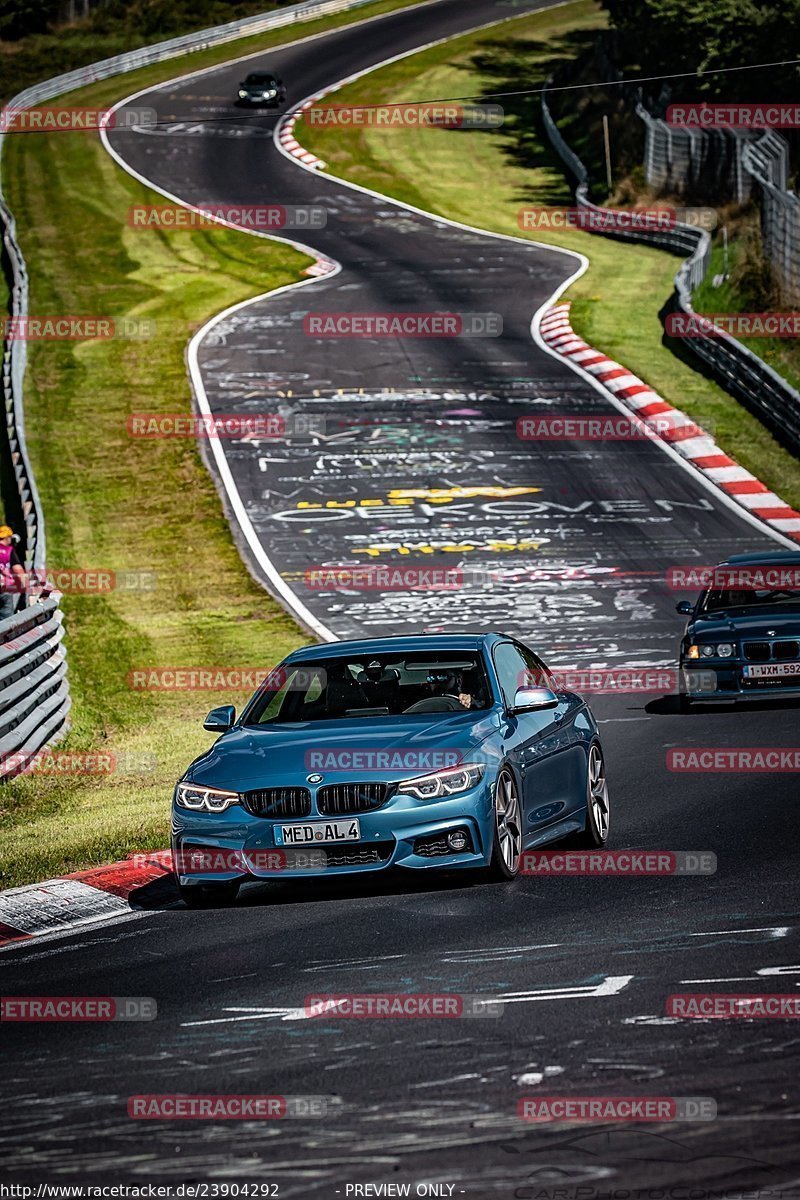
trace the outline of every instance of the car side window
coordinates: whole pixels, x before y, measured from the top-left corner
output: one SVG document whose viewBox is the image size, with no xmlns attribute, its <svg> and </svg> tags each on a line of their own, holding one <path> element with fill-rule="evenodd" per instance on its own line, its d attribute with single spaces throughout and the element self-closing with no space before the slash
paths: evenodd
<svg viewBox="0 0 800 1200">
<path fill-rule="evenodd" d="M 508 708 L 513 705 L 516 692 L 519 688 L 525 686 L 526 674 L 526 664 L 518 648 L 509 642 L 497 645 L 493 652 L 493 658 L 504 701 Z"/>
<path fill-rule="evenodd" d="M 527 677 L 525 686 L 534 687 L 547 687 L 555 691 L 556 689 L 552 674 L 545 664 L 532 650 L 521 644 L 516 645 L 525 663 Z"/>
</svg>

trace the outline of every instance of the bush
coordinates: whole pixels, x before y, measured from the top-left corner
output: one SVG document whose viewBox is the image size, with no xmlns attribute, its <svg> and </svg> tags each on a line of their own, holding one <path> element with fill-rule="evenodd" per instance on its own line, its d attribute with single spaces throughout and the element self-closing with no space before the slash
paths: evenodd
<svg viewBox="0 0 800 1200">
<path fill-rule="evenodd" d="M 800 25 L 800 0 L 694 0 L 691 5 L 682 0 L 601 0 L 616 32 L 620 62 L 644 75 L 679 75 L 695 71 L 713 71 L 771 62 L 782 57 L 796 57 L 791 49 L 793 36 Z M 674 79 L 672 94 L 685 99 L 712 99 L 724 101 L 796 101 L 800 76 L 797 66 L 785 66 L 759 70 L 737 70 L 735 75 L 714 74 Z"/>
</svg>

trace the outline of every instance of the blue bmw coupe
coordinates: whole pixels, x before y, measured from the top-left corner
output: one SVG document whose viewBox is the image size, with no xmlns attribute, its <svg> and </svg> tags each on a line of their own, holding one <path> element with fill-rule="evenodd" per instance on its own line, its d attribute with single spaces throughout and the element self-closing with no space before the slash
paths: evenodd
<svg viewBox="0 0 800 1200">
<path fill-rule="evenodd" d="M 221 735 L 207 752 L 194 761 L 176 786 L 172 809 L 172 848 L 180 894 L 190 906 L 232 902 L 245 880 L 353 874 L 391 868 L 485 869 L 497 880 L 517 876 L 523 851 L 567 838 L 585 848 L 603 846 L 609 833 L 609 802 L 603 753 L 594 716 L 582 697 L 562 690 L 536 653 L 510 637 L 494 633 L 386 638 L 307 647 L 292 653 L 258 690 L 238 718 L 231 705 L 212 710 L 203 727 Z"/>
</svg>

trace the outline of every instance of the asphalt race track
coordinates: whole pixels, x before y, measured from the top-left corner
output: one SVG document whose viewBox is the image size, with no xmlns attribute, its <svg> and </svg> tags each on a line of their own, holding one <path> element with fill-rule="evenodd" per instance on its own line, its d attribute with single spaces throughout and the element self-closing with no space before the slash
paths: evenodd
<svg viewBox="0 0 800 1200">
<path fill-rule="evenodd" d="M 414 876 L 247 887 L 232 911 L 187 911 L 163 885 L 137 897 L 146 909 L 119 922 L 3 951 L 4 994 L 153 996 L 159 1005 L 156 1023 L 18 1025 L 4 1055 L 6 1110 L 0 1140 L 8 1180 L 77 1183 L 218 1181 L 276 1183 L 279 1197 L 345 1197 L 347 1185 L 437 1183 L 474 1200 L 590 1200 L 630 1188 L 652 1197 L 707 1200 L 718 1192 L 800 1195 L 798 1039 L 789 1020 L 686 1020 L 664 1016 L 667 997 L 676 992 L 796 993 L 799 980 L 796 777 L 789 774 L 677 774 L 666 770 L 666 751 L 676 747 L 792 746 L 797 737 L 798 709 L 776 704 L 680 714 L 671 694 L 597 697 L 613 804 L 611 847 L 713 851 L 718 872 L 689 878 L 520 878 L 513 886 Z M 198 350 L 203 384 L 213 412 L 311 414 L 324 421 L 325 436 L 270 443 L 227 441 L 223 449 L 248 518 L 276 570 L 326 637 L 499 627 L 524 637 L 556 665 L 672 665 L 681 628 L 673 594 L 660 582 L 671 565 L 711 563 L 732 552 L 780 547 L 653 443 L 533 443 L 516 438 L 515 420 L 533 412 L 612 413 L 612 406 L 530 338 L 532 316 L 578 266 L 573 256 L 459 229 L 303 170 L 265 136 L 277 118 L 252 119 L 232 105 L 242 64 L 215 69 L 139 96 L 166 124 L 151 132 L 113 131 L 113 150 L 156 187 L 193 204 L 314 204 L 327 209 L 326 227 L 293 235 L 342 268 L 301 288 L 249 303 L 213 326 Z M 269 54 L 294 103 L 392 55 L 509 15 L 509 6 L 487 0 L 443 0 Z M 536 1128 L 515 1116 L 520 1096 L 709 1096 L 718 1119 L 666 1124 Z M 216 1123 L 130 1120 L 128 1096 L 168 1092 L 307 1095 L 335 1098 L 325 1119 Z M 500 338 L 317 341 L 303 332 L 306 313 L 407 310 L 500 313 Z M 502 1017 L 466 1020 L 306 1020 L 300 1011 L 308 994 L 393 991 L 487 993 L 505 1000 Z M 321 593 L 304 586 L 309 567 L 363 561 L 461 567 L 473 580 L 456 593 Z"/>
</svg>

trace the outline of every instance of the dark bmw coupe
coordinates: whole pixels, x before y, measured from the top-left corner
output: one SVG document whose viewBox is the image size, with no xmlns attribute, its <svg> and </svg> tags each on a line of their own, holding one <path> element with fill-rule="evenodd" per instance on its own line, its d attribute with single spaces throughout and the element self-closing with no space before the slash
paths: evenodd
<svg viewBox="0 0 800 1200">
<path fill-rule="evenodd" d="M 800 697 L 800 552 L 789 551 L 731 556 L 712 570 L 710 584 L 694 604 L 686 600 L 677 605 L 677 611 L 689 617 L 680 648 L 681 700 L 684 709 L 695 703 Z"/>
<path fill-rule="evenodd" d="M 285 101 L 286 93 L 283 81 L 270 72 L 266 71 L 256 71 L 249 74 L 238 86 L 238 104 L 243 105 L 253 105 L 271 107 L 277 107 Z"/>
</svg>

